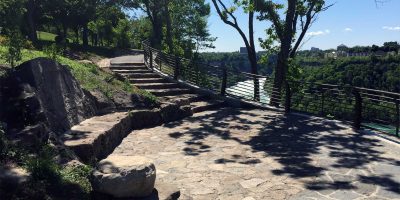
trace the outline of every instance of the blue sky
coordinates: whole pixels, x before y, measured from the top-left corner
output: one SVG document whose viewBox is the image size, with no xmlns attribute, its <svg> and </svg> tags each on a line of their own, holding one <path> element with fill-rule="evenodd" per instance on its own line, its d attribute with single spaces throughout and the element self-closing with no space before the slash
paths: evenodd
<svg viewBox="0 0 400 200">
<path fill-rule="evenodd" d="M 381 45 L 386 41 L 396 41 L 400 42 L 400 0 L 388 0 L 383 4 L 376 5 L 374 0 L 327 0 L 327 4 L 336 3 L 333 7 L 319 15 L 318 19 L 309 30 L 307 41 L 301 49 L 309 49 L 312 47 L 317 47 L 323 49 L 335 48 L 342 43 L 348 46 L 363 45 L 373 45 L 371 44 Z M 231 27 L 222 22 L 216 12 L 210 0 L 211 6 L 211 14 L 209 18 L 209 30 L 213 37 L 219 37 L 214 44 L 217 48 L 205 50 L 207 51 L 226 52 L 238 51 L 244 44 L 239 34 Z M 256 19 L 255 28 L 255 36 L 258 42 L 258 38 L 265 38 L 265 28 L 270 25 L 266 22 L 260 22 Z M 238 10 L 236 15 L 242 28 L 246 30 L 247 21 L 247 17 L 242 11 Z M 262 50 L 257 41 L 256 47 L 257 51 Z M 234 0 L 223 0 L 228 4 Z"/>
</svg>

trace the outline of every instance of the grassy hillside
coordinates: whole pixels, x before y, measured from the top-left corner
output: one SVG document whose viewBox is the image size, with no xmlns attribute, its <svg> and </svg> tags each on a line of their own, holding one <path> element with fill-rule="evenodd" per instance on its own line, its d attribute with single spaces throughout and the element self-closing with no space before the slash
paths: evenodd
<svg viewBox="0 0 400 200">
<path fill-rule="evenodd" d="M 151 102 L 156 102 L 157 100 L 155 96 L 143 90 L 141 90 L 133 86 L 128 82 L 123 82 L 116 79 L 112 75 L 101 70 L 94 64 L 88 64 L 80 63 L 76 61 L 61 56 L 57 56 L 57 60 L 62 64 L 68 66 L 75 77 L 80 83 L 82 87 L 90 91 L 99 90 L 103 93 L 110 98 L 117 92 L 122 90 L 129 93 L 134 93 L 139 94 L 147 98 Z M 26 50 L 26 49 L 22 51 L 22 59 L 19 64 L 26 61 L 36 58 L 41 57 L 48 57 L 50 56 L 41 51 L 31 50 Z M 0 55 L 6 51 L 5 47 L 0 46 Z M 3 65 L 7 62 L 2 58 L 0 56 L 0 65 Z"/>
</svg>

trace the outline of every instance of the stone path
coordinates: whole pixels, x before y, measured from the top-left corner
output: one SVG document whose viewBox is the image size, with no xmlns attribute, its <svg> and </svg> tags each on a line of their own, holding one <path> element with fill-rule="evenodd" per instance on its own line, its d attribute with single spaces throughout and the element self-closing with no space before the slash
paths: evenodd
<svg viewBox="0 0 400 200">
<path fill-rule="evenodd" d="M 182 193 L 182 199 L 227 199 L 231 200 L 278 199 L 400 199 L 400 145 L 382 141 L 371 135 L 355 133 L 348 126 L 338 122 L 312 117 L 297 115 L 290 115 L 286 117 L 279 113 L 260 110 L 242 110 L 230 108 L 214 111 L 208 111 L 196 114 L 184 120 L 171 123 L 159 127 L 134 131 L 114 150 L 113 155 L 134 155 L 145 156 L 154 160 L 157 168 L 157 182 L 177 184 Z"/>
</svg>

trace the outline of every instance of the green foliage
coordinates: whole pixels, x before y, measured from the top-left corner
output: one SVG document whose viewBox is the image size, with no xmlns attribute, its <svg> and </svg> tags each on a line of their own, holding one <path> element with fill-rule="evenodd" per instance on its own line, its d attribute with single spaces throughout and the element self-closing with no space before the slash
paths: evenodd
<svg viewBox="0 0 400 200">
<path fill-rule="evenodd" d="M 59 47 L 54 43 L 48 46 L 45 46 L 43 49 L 43 51 L 47 56 L 49 58 L 56 61 L 59 61 L 59 56 L 61 53 L 61 51 Z"/>
<path fill-rule="evenodd" d="M 346 84 L 355 86 L 396 92 L 400 92 L 400 56 L 390 56 L 381 58 L 372 56 L 373 57 L 355 57 L 339 58 L 335 60 L 329 59 L 312 59 L 299 57 L 297 62 L 302 66 L 304 73 L 301 78 L 311 82 L 316 82 L 332 84 L 346 85 Z"/>
<path fill-rule="evenodd" d="M 30 172 L 31 178 L 29 183 L 37 190 L 33 191 L 26 191 L 26 196 L 43 196 L 40 198 L 53 198 L 57 196 L 62 196 L 68 198 L 76 198 L 78 197 L 73 195 L 79 195 L 79 199 L 88 199 L 90 193 L 92 189 L 89 180 L 90 173 L 92 169 L 90 166 L 84 165 L 63 168 L 55 162 L 55 158 L 57 155 L 57 150 L 53 147 L 49 145 L 43 145 L 36 155 L 33 155 L 28 158 L 25 164 L 25 168 Z M 67 188 L 73 186 L 81 194 L 75 194 Z M 38 190 L 42 190 L 44 194 L 37 194 Z"/>
<path fill-rule="evenodd" d="M 56 155 L 54 150 L 51 146 L 47 145 L 44 145 L 40 150 L 37 156 L 32 157 L 28 159 L 26 163 L 26 167 L 31 174 L 31 176 L 34 181 L 47 180 L 54 181 L 59 175 L 59 168 L 57 164 L 55 163 L 54 159 L 55 155 Z"/>
<path fill-rule="evenodd" d="M 120 19 L 122 20 L 119 20 L 118 24 L 113 30 L 115 36 L 114 38 L 116 47 L 123 48 L 130 48 L 131 46 L 132 36 L 133 38 L 132 33 L 133 33 L 131 24 L 129 20 L 125 19 Z"/>
<path fill-rule="evenodd" d="M 64 183 L 70 184 L 74 184 L 79 185 L 86 194 L 90 193 L 92 189 L 89 179 L 90 174 L 92 170 L 91 166 L 83 165 L 82 166 L 70 167 L 64 168 L 60 170 L 60 174 Z"/>
<path fill-rule="evenodd" d="M 19 31 L 12 31 L 14 32 L 10 32 L 10 34 L 7 38 L 5 42 L 6 50 L 5 52 L 2 52 L 1 57 L 2 57 L 7 61 L 5 62 L 11 65 L 11 67 L 15 67 L 18 61 L 19 62 L 22 58 L 22 54 L 21 52 L 24 44 L 24 40 L 21 35 Z"/>
<path fill-rule="evenodd" d="M 9 35 L 19 29 L 22 25 L 24 15 L 26 11 L 26 9 L 24 6 L 26 2 L 26 0 L 0 0 L 0 27 L 2 27 L 1 31 L 6 34 Z"/>
</svg>

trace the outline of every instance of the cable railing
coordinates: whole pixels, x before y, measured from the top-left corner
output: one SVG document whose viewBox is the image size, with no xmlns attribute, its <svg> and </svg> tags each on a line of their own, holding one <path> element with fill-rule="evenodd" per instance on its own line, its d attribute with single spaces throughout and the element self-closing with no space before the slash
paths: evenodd
<svg viewBox="0 0 400 200">
<path fill-rule="evenodd" d="M 218 94 L 248 101 L 254 102 L 261 105 L 272 105 L 276 107 L 284 108 L 286 112 L 290 112 L 291 110 L 334 119 L 338 119 L 353 122 L 353 126 L 358 129 L 364 127 L 391 134 L 399 137 L 400 115 L 400 93 L 395 93 L 356 87 L 316 83 L 312 83 L 304 81 L 287 81 L 281 91 L 273 86 L 273 79 L 269 76 L 259 75 L 238 71 L 230 68 L 223 63 L 219 66 L 215 66 L 167 54 L 157 49 L 151 47 L 148 42 L 143 42 L 145 61 L 146 66 L 153 70 L 157 70 L 166 75 L 176 80 L 182 81 L 201 88 L 206 89 Z"/>
</svg>

